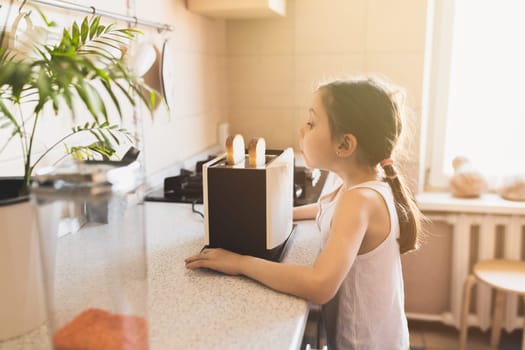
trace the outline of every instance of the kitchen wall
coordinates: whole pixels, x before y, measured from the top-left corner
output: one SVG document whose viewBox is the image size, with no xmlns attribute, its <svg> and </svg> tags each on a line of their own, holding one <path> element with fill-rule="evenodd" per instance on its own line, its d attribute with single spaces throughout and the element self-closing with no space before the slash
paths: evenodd
<svg viewBox="0 0 525 350">
<path fill-rule="evenodd" d="M 409 106 L 413 112 L 409 119 L 417 136 L 421 99 L 425 42 L 426 0 L 325 0 L 287 0 L 287 14 L 285 18 L 230 21 L 226 23 L 226 32 L 229 93 L 229 119 L 232 131 L 242 133 L 248 139 L 253 136 L 264 136 L 271 147 L 298 146 L 297 128 L 305 121 L 312 91 L 320 81 L 337 77 L 370 74 L 374 74 L 385 77 L 406 89 Z M 407 151 L 410 170 L 415 172 L 418 149 L 416 136 Z"/>
<path fill-rule="evenodd" d="M 146 169 L 149 175 L 160 172 L 178 161 L 183 160 L 216 144 L 216 129 L 218 124 L 227 120 L 226 49 L 226 27 L 224 21 L 211 19 L 186 11 L 185 0 L 130 0 L 131 4 L 135 3 L 136 16 L 142 19 L 169 24 L 174 27 L 174 31 L 160 33 L 147 27 L 137 27 L 144 32 L 144 37 L 153 41 L 160 51 L 164 39 L 169 39 L 171 54 L 166 67 L 167 75 L 172 78 L 167 81 L 172 92 L 170 98 L 172 108 L 168 111 L 165 107 L 159 107 L 151 119 L 145 110 L 138 110 L 139 117 L 144 121 L 144 133 Z M 51 145 L 70 127 L 69 119 L 66 115 L 56 119 L 51 112 L 44 116 L 36 144 L 37 151 L 41 152 Z M 0 174 L 6 175 L 20 174 L 21 170 L 19 159 L 19 145 L 16 141 L 0 157 Z M 98 9 L 119 13 L 126 14 L 126 0 L 105 1 L 101 0 L 82 1 L 78 0 L 78 4 L 93 6 Z M 69 26 L 73 19 L 83 18 L 79 14 L 41 6 L 51 19 L 57 19 L 60 24 Z M 133 111 L 131 107 L 127 106 L 124 113 L 128 122 L 132 119 Z M 3 0 L 0 19 L 5 19 L 8 2 Z M 15 9 L 11 12 L 10 23 L 16 14 L 21 1 L 15 1 Z M 51 156 L 42 163 L 51 164 L 55 159 Z M 112 19 L 102 19 L 106 23 L 114 22 Z M 0 140 L 5 136 L 0 133 Z M 126 26 L 125 22 L 119 25 Z"/>
<path fill-rule="evenodd" d="M 142 111 L 139 116 L 144 120 L 144 135 L 147 172 L 153 174 L 216 143 L 216 128 L 219 123 L 229 120 L 231 132 L 240 132 L 248 139 L 253 136 L 265 136 L 269 147 L 298 146 L 297 130 L 306 117 L 306 111 L 312 91 L 319 82 L 330 78 L 359 74 L 379 74 L 406 88 L 409 106 L 414 111 L 410 119 L 417 132 L 421 101 L 425 31 L 426 0 L 402 0 L 394 2 L 387 0 L 287 0 L 287 17 L 272 19 L 237 20 L 228 21 L 211 19 L 186 11 L 185 0 L 134 0 L 137 17 L 171 24 L 176 29 L 171 33 L 158 33 L 145 27 L 139 27 L 161 47 L 163 38 L 169 38 L 173 53 L 169 67 L 172 109 L 168 111 L 162 107 L 157 110 L 153 121 Z M 88 4 L 104 10 L 125 13 L 126 0 L 111 1 L 93 0 Z M 65 127 L 53 125 L 61 122 L 50 118 L 44 123 L 53 135 L 37 140 L 41 150 L 46 148 Z M 406 167 L 415 174 L 418 147 L 416 137 L 408 148 Z M 0 156 L 0 170 L 5 163 L 12 155 L 4 154 Z M 16 154 L 17 148 L 14 144 L 11 153 Z M 54 12 L 51 8 L 43 7 L 49 12 Z M 17 168 L 11 164 L 10 172 Z M 75 18 L 71 12 L 68 18 Z"/>
<path fill-rule="evenodd" d="M 174 78 L 171 108 L 170 112 L 156 116 L 155 120 L 145 119 L 145 138 L 147 149 L 147 161 L 149 173 L 155 172 L 172 164 L 176 161 L 183 160 L 216 144 L 217 126 L 228 119 L 227 110 L 227 94 L 226 83 L 227 79 L 226 52 L 226 26 L 223 20 L 210 19 L 187 11 L 184 0 L 137 0 L 137 14 L 148 19 L 172 24 L 175 29 L 172 35 L 174 53 L 172 62 L 167 63 L 172 66 L 171 76 Z"/>
</svg>

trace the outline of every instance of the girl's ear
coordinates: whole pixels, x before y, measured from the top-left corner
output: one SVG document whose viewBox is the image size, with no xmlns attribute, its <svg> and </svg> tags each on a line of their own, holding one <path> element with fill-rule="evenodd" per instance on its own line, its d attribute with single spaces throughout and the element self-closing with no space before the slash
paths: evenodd
<svg viewBox="0 0 525 350">
<path fill-rule="evenodd" d="M 336 152 L 337 156 L 342 157 L 348 157 L 352 155 L 356 151 L 357 147 L 357 141 L 356 137 L 352 134 L 346 134 L 342 135 L 341 140 L 338 145 L 337 148 Z"/>
</svg>

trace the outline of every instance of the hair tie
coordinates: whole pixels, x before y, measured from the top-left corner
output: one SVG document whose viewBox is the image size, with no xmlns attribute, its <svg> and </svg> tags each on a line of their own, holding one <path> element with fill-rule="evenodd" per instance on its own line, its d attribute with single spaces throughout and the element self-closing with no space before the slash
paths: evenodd
<svg viewBox="0 0 525 350">
<path fill-rule="evenodd" d="M 380 165 L 383 169 L 385 173 L 385 175 L 388 179 L 392 180 L 396 178 L 397 178 L 397 173 L 394 168 L 393 165 L 393 160 L 390 158 L 386 158 L 379 163 Z"/>
<path fill-rule="evenodd" d="M 381 167 L 384 168 L 389 165 L 393 165 L 393 160 L 391 158 L 387 158 L 385 159 L 380 162 Z"/>
</svg>

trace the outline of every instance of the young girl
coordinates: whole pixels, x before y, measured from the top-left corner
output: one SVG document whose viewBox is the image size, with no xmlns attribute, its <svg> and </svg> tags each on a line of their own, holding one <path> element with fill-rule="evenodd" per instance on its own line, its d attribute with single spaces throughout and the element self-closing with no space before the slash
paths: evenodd
<svg viewBox="0 0 525 350">
<path fill-rule="evenodd" d="M 320 203 L 294 208 L 294 219 L 316 219 L 323 238 L 323 248 L 312 267 L 272 262 L 249 256 L 243 256 L 221 249 L 207 249 L 185 260 L 188 269 L 205 267 L 233 275 L 242 274 L 258 281 L 276 290 L 298 296 L 323 306 L 323 316 L 327 329 L 329 349 L 349 349 L 406 350 L 409 346 L 409 337 L 406 317 L 404 311 L 404 294 L 400 254 L 415 249 L 420 228 L 420 214 L 396 170 L 391 156 L 401 131 L 401 107 L 384 83 L 373 79 L 336 81 L 320 86 L 314 94 L 308 121 L 300 130 L 300 146 L 307 166 L 332 171 L 342 179 L 343 183 L 338 189 L 320 199 Z M 383 170 L 383 178 L 378 171 L 380 166 Z"/>
</svg>

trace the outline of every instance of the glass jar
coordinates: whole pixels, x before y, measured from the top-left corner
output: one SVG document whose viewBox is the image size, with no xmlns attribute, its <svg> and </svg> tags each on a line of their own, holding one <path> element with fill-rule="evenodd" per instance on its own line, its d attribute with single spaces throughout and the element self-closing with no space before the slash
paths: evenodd
<svg viewBox="0 0 525 350">
<path fill-rule="evenodd" d="M 134 162 L 126 166 L 116 167 L 108 164 L 86 163 L 76 163 L 72 168 L 60 169 L 37 177 L 31 192 L 32 200 L 37 213 L 49 330 L 54 349 L 127 349 L 148 349 L 147 297 L 147 271 L 143 197 L 141 168 L 138 163 Z"/>
</svg>

